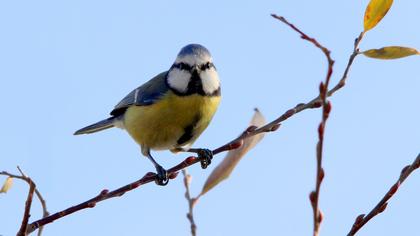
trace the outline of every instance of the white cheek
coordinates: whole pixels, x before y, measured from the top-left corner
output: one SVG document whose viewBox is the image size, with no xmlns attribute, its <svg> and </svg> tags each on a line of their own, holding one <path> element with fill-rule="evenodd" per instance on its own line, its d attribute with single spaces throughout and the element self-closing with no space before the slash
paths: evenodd
<svg viewBox="0 0 420 236">
<path fill-rule="evenodd" d="M 168 75 L 168 82 L 171 88 L 172 88 L 180 92 L 186 92 L 188 88 L 188 86 L 191 76 L 192 75 L 188 72 L 175 68 L 171 70 Z"/>
<path fill-rule="evenodd" d="M 213 68 L 211 68 L 207 70 L 201 72 L 200 75 L 202 82 L 203 89 L 205 93 L 210 94 L 211 94 L 216 91 L 220 87 L 220 83 L 217 71 Z"/>
</svg>

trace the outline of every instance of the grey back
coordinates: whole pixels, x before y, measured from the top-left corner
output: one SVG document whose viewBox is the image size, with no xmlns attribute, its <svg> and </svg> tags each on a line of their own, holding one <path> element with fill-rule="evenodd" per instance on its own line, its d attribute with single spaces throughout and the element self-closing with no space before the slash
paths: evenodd
<svg viewBox="0 0 420 236">
<path fill-rule="evenodd" d="M 118 103 L 110 113 L 113 116 L 118 116 L 124 113 L 127 108 L 132 105 L 139 106 L 144 106 L 151 105 L 162 97 L 169 89 L 166 83 L 166 78 L 168 71 L 166 71 L 159 74 L 147 82 L 131 92 Z"/>
</svg>

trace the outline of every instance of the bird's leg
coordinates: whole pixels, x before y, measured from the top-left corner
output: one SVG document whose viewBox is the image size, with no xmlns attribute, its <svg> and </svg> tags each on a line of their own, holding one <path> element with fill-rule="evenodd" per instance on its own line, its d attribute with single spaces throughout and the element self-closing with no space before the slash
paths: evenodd
<svg viewBox="0 0 420 236">
<path fill-rule="evenodd" d="M 201 166 L 204 170 L 205 169 L 210 165 L 213 157 L 213 153 L 212 151 L 208 149 L 196 148 L 190 148 L 185 150 L 183 149 L 179 150 L 181 151 L 188 152 L 192 152 L 197 154 L 201 164 Z"/>
<path fill-rule="evenodd" d="M 156 162 L 150 153 L 150 151 L 147 151 L 147 156 L 149 160 L 153 163 L 156 169 L 156 172 L 157 178 L 155 181 L 157 185 L 163 186 L 167 185 L 167 184 L 169 181 L 168 175 L 166 170 L 160 165 Z"/>
</svg>

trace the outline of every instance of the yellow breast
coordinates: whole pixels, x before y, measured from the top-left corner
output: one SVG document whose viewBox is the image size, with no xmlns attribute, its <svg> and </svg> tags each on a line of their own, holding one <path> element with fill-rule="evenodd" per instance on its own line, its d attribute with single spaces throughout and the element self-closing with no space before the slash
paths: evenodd
<svg viewBox="0 0 420 236">
<path fill-rule="evenodd" d="M 136 142 L 144 148 L 159 149 L 170 149 L 187 144 L 192 144 L 205 129 L 211 120 L 219 104 L 220 100 L 220 96 L 203 96 L 199 95 L 179 96 L 170 91 L 167 94 L 154 104 L 146 106 L 132 106 L 128 108 L 124 116 L 124 124 L 126 129 Z M 193 135 L 189 137 L 183 134 L 191 129 Z M 181 144 L 178 141 L 187 141 Z"/>
</svg>

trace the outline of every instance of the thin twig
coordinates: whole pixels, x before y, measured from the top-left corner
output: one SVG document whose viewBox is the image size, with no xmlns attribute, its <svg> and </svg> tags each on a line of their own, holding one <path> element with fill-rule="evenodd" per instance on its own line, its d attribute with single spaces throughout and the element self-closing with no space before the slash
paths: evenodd
<svg viewBox="0 0 420 236">
<path fill-rule="evenodd" d="M 49 216 L 49 211 L 48 213 L 46 202 L 44 198 L 42 196 L 40 192 L 36 187 L 36 185 L 31 178 L 30 178 L 24 174 L 24 173 L 18 165 L 17 168 L 21 175 L 17 175 L 9 173 L 5 171 L 0 172 L 0 175 L 3 175 L 17 179 L 23 180 L 23 181 L 27 182 L 30 187 L 32 183 L 35 187 L 34 192 L 41 204 L 43 212 L 43 218 Z M 38 231 L 37 235 L 40 236 L 42 235 L 43 227 L 40 227 Z"/>
<path fill-rule="evenodd" d="M 46 202 L 42 196 L 41 194 L 35 186 L 35 193 L 41 204 L 43 212 L 43 217 L 45 217 L 49 216 L 49 211 L 48 213 Z M 22 177 L 31 181 L 31 183 L 33 183 L 32 179 L 31 179 L 27 176 L 24 173 L 18 165 L 17 167 L 18 171 L 20 172 Z M 38 230 L 37 235 L 40 236 L 41 236 L 44 228 L 42 227 L 41 226 Z"/>
<path fill-rule="evenodd" d="M 189 212 L 187 213 L 187 217 L 190 222 L 191 228 L 191 234 L 192 236 L 196 236 L 196 231 L 197 227 L 195 222 L 194 219 L 193 210 L 196 199 L 192 198 L 190 193 L 191 175 L 188 174 L 186 169 L 183 169 L 182 171 L 184 178 L 184 185 L 186 189 L 185 196 L 186 200 L 187 198 L 189 208 Z"/>
<path fill-rule="evenodd" d="M 48 215 L 49 217 L 49 212 L 47 210 L 46 202 L 36 187 L 35 189 L 35 193 L 37 196 L 41 204 L 43 211 L 43 218 L 47 217 Z M 37 235 L 40 236 L 41 236 L 43 231 L 44 227 L 39 227 Z"/>
<path fill-rule="evenodd" d="M 357 55 L 359 55 L 359 45 L 364 36 L 364 32 L 361 32 L 354 42 L 354 46 L 353 51 L 349 58 L 348 63 L 346 67 L 342 77 L 338 83 L 329 91 L 328 92 L 328 96 L 330 96 L 332 95 L 338 90 L 345 86 L 346 80 L 347 80 L 349 71 Z"/>
<path fill-rule="evenodd" d="M 402 169 L 400 176 L 396 183 L 393 185 L 391 187 L 388 191 L 378 203 L 367 215 L 361 214 L 357 217 L 350 231 L 347 235 L 352 236 L 356 234 L 362 227 L 374 217 L 379 214 L 383 212 L 386 208 L 388 204 L 388 201 L 392 198 L 399 188 L 400 186 L 407 178 L 412 172 L 420 167 L 420 153 L 411 165 L 408 165 Z"/>
<path fill-rule="evenodd" d="M 300 34 L 302 39 L 306 40 L 313 44 L 323 52 L 327 58 L 329 66 L 329 68 L 328 66 L 329 72 L 327 73 L 327 77 L 328 79 L 331 75 L 332 71 L 332 64 L 334 64 L 334 62 L 330 56 L 330 52 L 327 48 L 323 46 L 314 38 L 310 37 L 295 26 L 286 20 L 284 17 L 275 15 L 276 14 L 271 14 L 272 17 L 279 20 L 287 25 L 295 31 Z"/>
<path fill-rule="evenodd" d="M 324 177 L 325 173 L 322 167 L 323 151 L 324 136 L 326 124 L 331 108 L 331 103 L 326 99 L 331 95 L 344 86 L 351 66 L 356 56 L 358 55 L 359 51 L 358 47 L 363 37 L 364 33 L 360 33 L 359 37 L 355 41 L 353 51 L 349 58 L 348 63 L 341 79 L 329 92 L 328 89 L 333 69 L 334 62 L 330 55 L 330 51 L 319 43 L 316 39 L 308 36 L 305 33 L 289 22 L 283 17 L 272 14 L 273 17 L 279 20 L 287 25 L 295 31 L 300 34 L 301 38 L 310 42 L 322 51 L 326 57 L 328 63 L 328 67 L 325 82 L 320 84 L 320 95 L 309 103 L 321 101 L 322 109 L 322 119 L 318 129 L 318 134 L 319 140 L 316 147 L 317 166 L 316 177 L 316 185 L 315 190 L 310 193 L 310 199 L 313 210 L 313 220 L 314 224 L 313 231 L 313 236 L 318 236 L 320 225 L 322 221 L 322 214 L 319 208 L 319 197 L 321 184 Z"/>
<path fill-rule="evenodd" d="M 58 219 L 83 209 L 94 207 L 98 202 L 106 200 L 110 198 L 121 196 L 127 192 L 137 188 L 142 185 L 155 181 L 157 174 L 149 172 L 140 179 L 110 192 L 108 190 L 104 190 L 96 196 L 84 202 L 33 222 L 28 227 L 28 234 L 40 227 L 50 223 Z M 285 112 L 277 118 L 263 126 L 257 129 L 254 127 L 249 127 L 242 135 L 223 145 L 213 150 L 214 155 L 240 147 L 244 139 L 248 138 L 255 135 L 266 132 L 271 132 L 276 130 L 280 127 L 280 123 L 288 119 L 296 114 L 308 109 L 318 108 L 322 106 L 321 98 L 318 96 L 306 103 L 300 103 Z M 168 174 L 173 178 L 175 178 L 178 172 L 183 169 L 199 162 L 198 158 L 191 156 L 172 168 L 168 169 Z M 334 88 L 327 92 L 329 97 L 344 86 L 344 82 L 342 85 L 337 84 Z M 347 65 L 349 69 L 351 64 Z"/>
<path fill-rule="evenodd" d="M 17 236 L 25 236 L 26 234 L 26 228 L 27 228 L 30 215 L 30 211 L 32 203 L 34 191 L 35 189 L 35 185 L 31 180 L 30 182 L 30 187 L 28 193 L 27 199 L 25 203 L 25 209 L 24 214 L 22 220 L 21 226 L 17 234 Z"/>
<path fill-rule="evenodd" d="M 321 98 L 322 110 L 322 120 L 320 124 L 318 129 L 319 139 L 316 150 L 317 163 L 316 180 L 316 185 L 315 190 L 311 192 L 310 197 L 311 204 L 313 209 L 313 220 L 314 224 L 313 229 L 313 235 L 316 236 L 319 234 L 319 230 L 322 219 L 322 215 L 319 209 L 319 197 L 321 184 L 324 176 L 324 171 L 322 167 L 323 148 L 324 134 L 326 124 L 329 114 L 331 110 L 331 103 L 327 100 L 327 96 L 328 88 L 333 71 L 334 60 L 332 59 L 330 54 L 330 50 L 323 46 L 314 38 L 310 37 L 303 32 L 295 26 L 289 22 L 283 17 L 277 16 L 273 14 L 272 16 L 277 19 L 284 23 L 290 27 L 295 31 L 300 34 L 302 39 L 306 40 L 313 44 L 323 52 L 327 60 L 328 66 L 325 81 L 320 84 L 320 93 L 319 98 Z"/>
<path fill-rule="evenodd" d="M 36 186 L 32 180 L 29 177 L 25 176 L 21 169 L 18 166 L 18 169 L 23 177 L 25 178 L 28 183 L 30 187 L 28 193 L 27 199 L 25 203 L 25 207 L 24 214 L 22 220 L 21 226 L 18 232 L 17 231 L 17 236 L 25 236 L 26 234 L 26 229 L 28 225 L 30 214 L 31 207 L 33 198 L 33 196 Z"/>
</svg>

